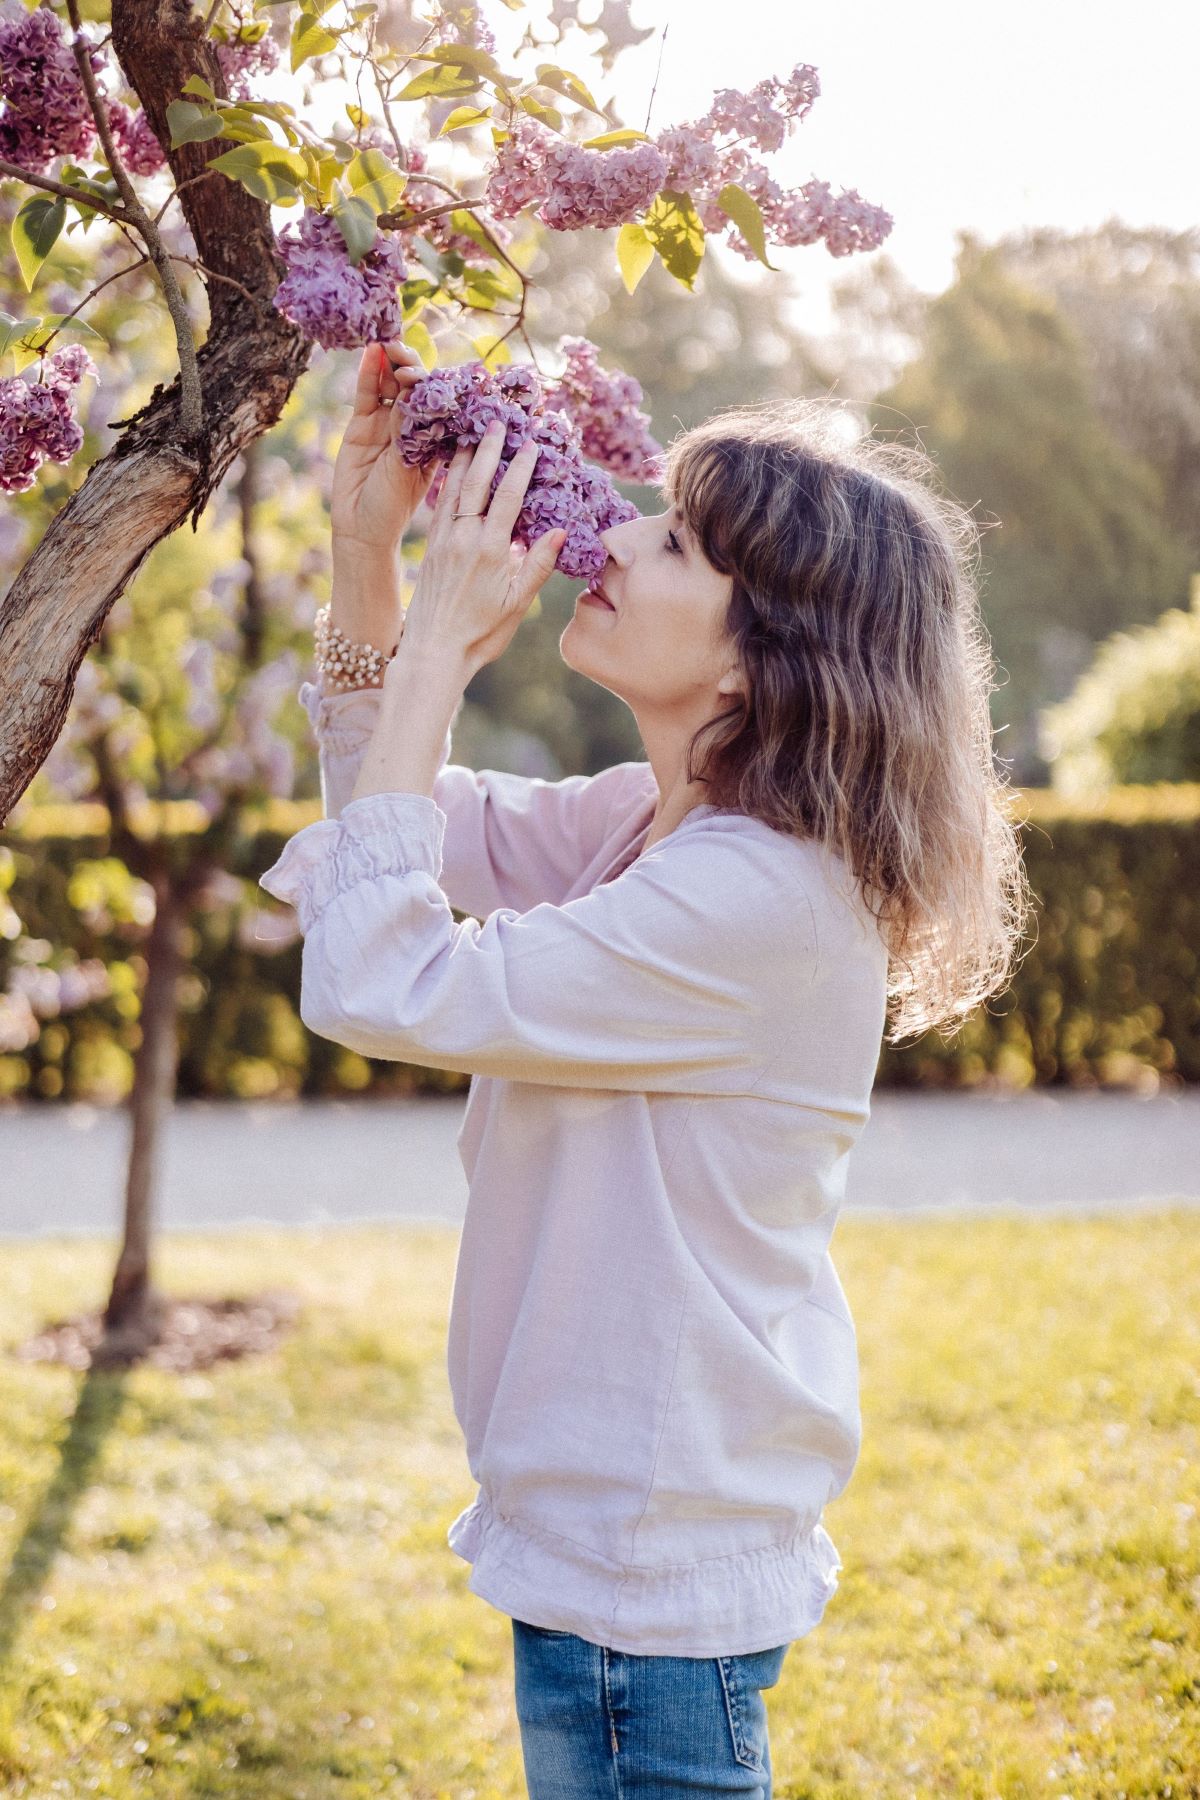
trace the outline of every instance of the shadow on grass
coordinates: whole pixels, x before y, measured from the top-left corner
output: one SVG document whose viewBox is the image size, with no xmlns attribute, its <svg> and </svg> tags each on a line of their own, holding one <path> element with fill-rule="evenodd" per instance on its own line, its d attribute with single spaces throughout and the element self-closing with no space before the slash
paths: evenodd
<svg viewBox="0 0 1200 1800">
<path fill-rule="evenodd" d="M 68 1531 L 78 1502 L 89 1485 L 98 1457 L 125 1404 L 129 1371 L 121 1369 L 91 1369 L 83 1375 L 68 1433 L 61 1446 L 58 1466 L 35 1507 L 17 1543 L 0 1594 L 0 1689 L 24 1620 L 37 1603 Z"/>
</svg>

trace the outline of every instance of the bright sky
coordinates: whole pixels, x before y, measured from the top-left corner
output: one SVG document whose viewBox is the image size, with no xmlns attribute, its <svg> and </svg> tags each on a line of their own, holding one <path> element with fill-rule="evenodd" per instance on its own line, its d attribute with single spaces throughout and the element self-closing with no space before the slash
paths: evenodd
<svg viewBox="0 0 1200 1800">
<path fill-rule="evenodd" d="M 651 130 L 702 114 L 716 86 L 748 87 L 767 74 L 783 74 L 799 61 L 817 66 L 823 93 L 769 166 L 789 186 L 815 174 L 887 208 L 896 221 L 885 248 L 917 286 L 936 292 L 952 279 L 956 229 L 973 229 L 987 240 L 1030 223 L 1085 229 L 1115 215 L 1131 225 L 1200 226 L 1200 155 L 1196 134 L 1196 83 L 1200 62 L 1199 0 L 1143 0 L 1136 6 L 1105 0 L 1012 0 L 986 5 L 957 0 L 827 0 L 819 7 L 788 0 L 633 0 L 633 23 L 656 28 L 656 37 L 623 57 L 619 85 L 625 122 L 643 129 L 664 24 L 668 26 Z M 834 259 L 816 245 L 773 256 L 810 295 L 801 322 L 818 324 L 829 286 L 865 259 Z M 483 0 L 503 45 L 510 13 Z M 562 59 L 587 78 L 583 54 L 569 59 Z M 599 8 L 585 0 L 580 13 L 591 18 Z"/>
</svg>

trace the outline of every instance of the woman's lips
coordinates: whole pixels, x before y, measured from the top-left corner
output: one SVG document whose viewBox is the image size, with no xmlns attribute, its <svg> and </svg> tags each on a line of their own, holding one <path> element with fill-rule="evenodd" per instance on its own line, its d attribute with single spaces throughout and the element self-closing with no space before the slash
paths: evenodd
<svg viewBox="0 0 1200 1800">
<path fill-rule="evenodd" d="M 597 589 L 587 589 L 579 597 L 581 601 L 593 604 L 597 604 L 608 610 L 615 612 L 615 608 L 609 600 Z"/>
</svg>

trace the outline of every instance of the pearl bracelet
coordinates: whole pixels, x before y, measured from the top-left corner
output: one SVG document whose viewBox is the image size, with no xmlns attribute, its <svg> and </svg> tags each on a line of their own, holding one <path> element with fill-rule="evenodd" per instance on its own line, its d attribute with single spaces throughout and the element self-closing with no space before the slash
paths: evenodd
<svg viewBox="0 0 1200 1800">
<path fill-rule="evenodd" d="M 315 645 L 315 664 L 322 677 L 322 685 L 334 692 L 381 685 L 384 669 L 398 649 L 398 642 L 387 654 L 370 644 L 353 641 L 331 621 L 331 606 L 327 604 L 318 610 L 314 623 Z"/>
</svg>

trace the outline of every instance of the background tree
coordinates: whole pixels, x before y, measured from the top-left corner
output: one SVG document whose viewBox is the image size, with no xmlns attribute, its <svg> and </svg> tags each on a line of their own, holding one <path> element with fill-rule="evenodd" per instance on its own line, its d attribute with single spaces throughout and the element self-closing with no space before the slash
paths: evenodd
<svg viewBox="0 0 1200 1800">
<path fill-rule="evenodd" d="M 1118 633 L 1105 641 L 1069 696 L 1042 714 L 1042 743 L 1056 789 L 1070 796 L 1101 790 L 1119 783 L 1200 782 L 1200 577 L 1193 579 L 1191 608 L 1168 610 L 1152 623 Z"/>
</svg>

